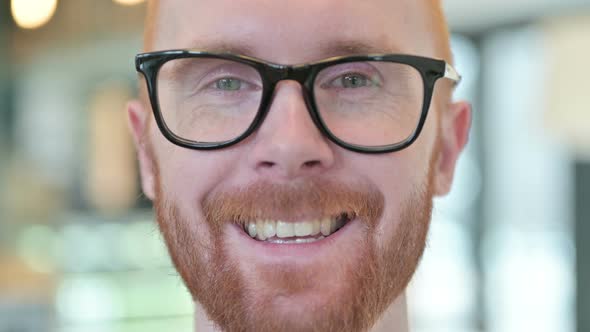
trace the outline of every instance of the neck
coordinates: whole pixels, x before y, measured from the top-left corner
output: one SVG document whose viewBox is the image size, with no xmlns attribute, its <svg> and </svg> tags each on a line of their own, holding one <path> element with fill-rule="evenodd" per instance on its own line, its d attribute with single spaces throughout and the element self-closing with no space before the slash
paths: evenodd
<svg viewBox="0 0 590 332">
<path fill-rule="evenodd" d="M 403 293 L 389 306 L 382 316 L 368 332 L 409 332 L 407 313 L 407 307 L 405 293 Z M 202 306 L 197 301 L 195 304 L 195 332 L 220 332 L 221 330 L 207 316 Z"/>
</svg>

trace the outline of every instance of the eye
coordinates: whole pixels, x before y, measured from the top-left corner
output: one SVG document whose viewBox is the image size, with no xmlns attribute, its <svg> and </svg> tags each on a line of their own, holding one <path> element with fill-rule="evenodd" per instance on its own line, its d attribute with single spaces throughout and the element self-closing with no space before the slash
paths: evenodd
<svg viewBox="0 0 590 332">
<path fill-rule="evenodd" d="M 356 74 L 347 74 L 338 79 L 342 82 L 341 83 L 342 87 L 347 88 L 357 88 L 367 86 L 368 80 L 364 75 Z"/>
<path fill-rule="evenodd" d="M 215 83 L 215 88 L 220 90 L 229 91 L 236 91 L 241 89 L 242 87 L 243 82 L 237 78 L 227 77 L 228 78 L 224 78 L 218 79 Z"/>
<path fill-rule="evenodd" d="M 358 73 L 347 73 L 337 77 L 326 84 L 324 84 L 324 87 L 340 88 L 349 89 L 356 89 L 366 87 L 372 87 L 379 86 L 378 80 L 373 79 L 364 74 Z"/>
</svg>

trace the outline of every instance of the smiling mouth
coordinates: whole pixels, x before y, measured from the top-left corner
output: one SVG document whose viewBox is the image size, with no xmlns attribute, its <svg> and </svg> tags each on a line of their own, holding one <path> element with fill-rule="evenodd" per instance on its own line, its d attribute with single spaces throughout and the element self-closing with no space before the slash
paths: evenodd
<svg viewBox="0 0 590 332">
<path fill-rule="evenodd" d="M 303 220 L 294 222 L 269 219 L 260 219 L 244 223 L 243 229 L 250 237 L 258 241 L 276 244 L 304 244 L 319 241 L 328 237 L 335 233 L 343 227 L 349 222 L 354 219 L 354 214 L 344 213 L 334 217 L 327 217 L 319 219 Z"/>
</svg>

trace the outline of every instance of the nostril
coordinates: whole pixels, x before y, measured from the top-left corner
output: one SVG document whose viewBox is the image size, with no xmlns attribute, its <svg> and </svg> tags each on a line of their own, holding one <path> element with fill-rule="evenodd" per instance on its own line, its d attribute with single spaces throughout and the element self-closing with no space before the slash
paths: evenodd
<svg viewBox="0 0 590 332">
<path fill-rule="evenodd" d="M 312 168 L 320 165 L 322 163 L 318 160 L 310 160 L 312 161 L 308 161 L 303 164 L 304 168 Z"/>
<path fill-rule="evenodd" d="M 264 168 L 272 168 L 275 164 L 274 162 L 266 161 L 262 161 L 261 163 L 260 161 L 260 166 Z"/>
</svg>

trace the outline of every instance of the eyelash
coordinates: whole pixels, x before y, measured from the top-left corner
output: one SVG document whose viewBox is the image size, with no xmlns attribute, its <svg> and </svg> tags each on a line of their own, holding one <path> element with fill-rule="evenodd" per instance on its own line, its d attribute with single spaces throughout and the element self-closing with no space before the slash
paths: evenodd
<svg viewBox="0 0 590 332">
<path fill-rule="evenodd" d="M 369 64 L 363 64 L 362 67 L 364 68 L 357 68 L 362 66 L 358 64 L 354 66 L 343 66 L 343 68 L 338 69 L 336 73 L 327 73 L 326 75 L 327 79 L 322 78 L 320 86 L 323 86 L 343 77 L 347 75 L 357 75 L 362 76 L 369 81 L 374 83 L 374 77 L 380 78 L 378 70 Z"/>
<path fill-rule="evenodd" d="M 208 81 L 204 86 L 205 87 L 198 89 L 201 90 L 205 89 L 220 93 L 236 93 L 245 91 L 250 90 L 257 90 L 262 89 L 256 84 L 252 83 L 248 80 L 244 79 L 234 75 L 229 75 L 223 76 L 216 77 Z M 236 80 L 240 82 L 240 89 L 236 90 L 224 90 L 217 87 L 217 84 L 224 79 L 231 80 Z"/>
</svg>

